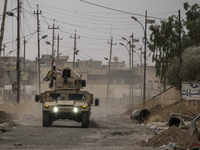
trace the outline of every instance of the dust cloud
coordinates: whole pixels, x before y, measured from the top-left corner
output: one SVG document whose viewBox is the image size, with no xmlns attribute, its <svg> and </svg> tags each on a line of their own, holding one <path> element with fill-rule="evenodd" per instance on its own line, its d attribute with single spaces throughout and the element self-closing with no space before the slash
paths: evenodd
<svg viewBox="0 0 200 150">
<path fill-rule="evenodd" d="M 35 102 L 28 98 L 24 99 L 26 98 L 21 97 L 20 101 L 19 103 L 11 101 L 6 101 L 6 103 L 2 105 L 0 105 L 0 111 L 4 112 L 11 115 L 14 121 L 15 122 L 21 124 L 21 125 L 38 124 L 37 122 L 42 119 L 42 104 L 37 102 Z"/>
</svg>

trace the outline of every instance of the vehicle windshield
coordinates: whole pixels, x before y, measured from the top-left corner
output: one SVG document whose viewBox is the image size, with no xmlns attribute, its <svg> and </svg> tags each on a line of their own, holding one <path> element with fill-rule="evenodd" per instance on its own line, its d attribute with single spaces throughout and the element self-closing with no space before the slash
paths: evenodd
<svg viewBox="0 0 200 150">
<path fill-rule="evenodd" d="M 65 100 L 65 94 L 51 93 L 50 96 L 50 100 Z"/>
<path fill-rule="evenodd" d="M 84 94 L 69 94 L 68 96 L 68 100 L 86 100 L 86 95 Z"/>
</svg>

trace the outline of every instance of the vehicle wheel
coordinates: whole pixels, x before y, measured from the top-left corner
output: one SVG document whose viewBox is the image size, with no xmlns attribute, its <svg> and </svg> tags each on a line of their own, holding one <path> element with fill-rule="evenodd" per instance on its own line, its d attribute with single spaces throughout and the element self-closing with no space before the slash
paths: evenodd
<svg viewBox="0 0 200 150">
<path fill-rule="evenodd" d="M 84 111 L 86 112 L 82 112 L 82 118 L 81 127 L 84 128 L 88 128 L 89 126 L 89 116 L 88 112 Z"/>
<path fill-rule="evenodd" d="M 50 116 L 48 111 L 43 111 L 43 127 L 49 127 L 50 123 Z"/>
</svg>

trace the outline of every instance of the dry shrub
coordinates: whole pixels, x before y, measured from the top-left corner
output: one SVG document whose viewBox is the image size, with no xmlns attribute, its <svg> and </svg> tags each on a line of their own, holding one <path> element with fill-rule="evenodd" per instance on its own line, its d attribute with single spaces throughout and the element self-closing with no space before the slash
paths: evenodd
<svg viewBox="0 0 200 150">
<path fill-rule="evenodd" d="M 158 122 L 163 120 L 161 116 L 159 115 L 152 115 L 154 116 L 150 116 L 149 121 L 152 122 Z"/>
</svg>

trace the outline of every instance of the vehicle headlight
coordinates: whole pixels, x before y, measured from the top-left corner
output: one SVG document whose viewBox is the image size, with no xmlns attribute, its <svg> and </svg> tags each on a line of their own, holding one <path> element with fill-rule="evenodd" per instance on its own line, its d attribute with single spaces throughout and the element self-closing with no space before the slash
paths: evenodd
<svg viewBox="0 0 200 150">
<path fill-rule="evenodd" d="M 57 112 L 58 111 L 58 107 L 54 107 L 54 112 Z"/>
<path fill-rule="evenodd" d="M 73 107 L 75 108 L 73 109 L 75 113 L 78 112 L 78 108 L 77 107 Z"/>
</svg>

